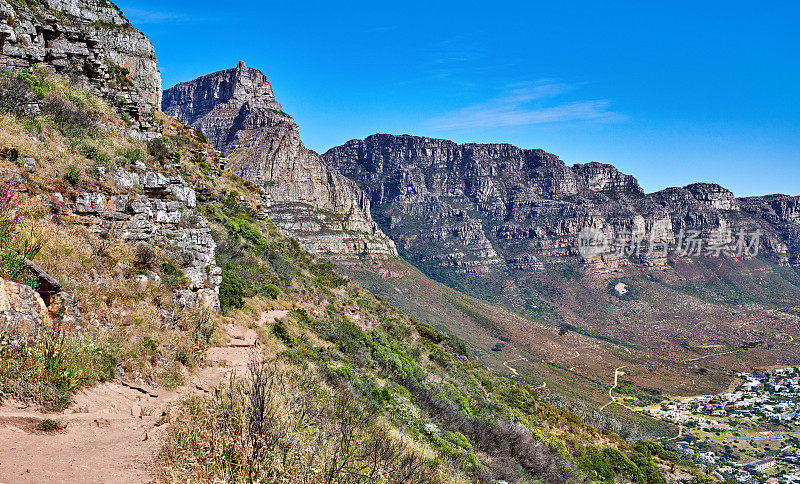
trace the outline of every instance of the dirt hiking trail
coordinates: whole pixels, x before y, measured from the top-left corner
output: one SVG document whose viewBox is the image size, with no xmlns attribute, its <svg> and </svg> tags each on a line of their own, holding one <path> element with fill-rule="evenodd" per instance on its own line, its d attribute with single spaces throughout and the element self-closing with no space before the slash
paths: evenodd
<svg viewBox="0 0 800 484">
<path fill-rule="evenodd" d="M 47 413 L 14 401 L 6 401 L 0 408 L 0 484 L 59 482 L 90 483 L 144 483 L 153 481 L 154 459 L 166 434 L 165 417 L 170 407 L 187 395 L 211 392 L 231 370 L 242 375 L 258 343 L 256 331 L 227 323 L 224 327 L 232 339 L 226 346 L 210 347 L 207 352 L 205 367 L 196 371 L 183 386 L 172 392 L 154 389 L 116 380 L 87 389 L 75 396 L 71 405 L 63 412 Z M 67 426 L 62 432 L 46 433 L 35 429 L 45 419 L 56 420 Z M 262 313 L 261 324 L 285 317 L 288 311 L 275 310 Z"/>
</svg>

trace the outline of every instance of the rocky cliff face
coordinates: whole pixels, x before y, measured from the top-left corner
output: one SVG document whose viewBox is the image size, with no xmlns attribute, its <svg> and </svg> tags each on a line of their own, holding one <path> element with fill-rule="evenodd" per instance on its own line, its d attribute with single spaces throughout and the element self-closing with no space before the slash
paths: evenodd
<svg viewBox="0 0 800 484">
<path fill-rule="evenodd" d="M 151 136 L 157 129 L 152 116 L 161 103 L 161 81 L 153 46 L 146 36 L 134 28 L 115 5 L 107 0 L 42 0 L 37 2 L 18 0 L 0 0 L 0 65 L 13 69 L 25 69 L 37 66 L 48 68 L 90 87 L 129 117 L 133 124 L 131 134 L 137 136 Z"/>
<path fill-rule="evenodd" d="M 229 153 L 227 168 L 261 187 L 268 217 L 313 252 L 331 254 L 370 253 L 395 254 L 394 244 L 382 232 L 370 216 L 370 200 L 353 182 L 328 167 L 318 154 L 306 148 L 301 141 L 297 125 L 289 115 L 283 112 L 266 77 L 259 71 L 240 62 L 236 68 L 218 72 L 176 86 L 164 92 L 162 107 L 164 112 L 204 132 L 210 142 L 219 149 Z"/>
<path fill-rule="evenodd" d="M 540 150 L 526 150 L 503 144 L 457 144 L 450 141 L 412 136 L 373 135 L 363 140 L 353 140 L 322 155 L 327 163 L 358 183 L 371 199 L 375 219 L 411 260 L 434 272 L 494 275 L 542 269 L 541 257 L 581 259 L 599 272 L 609 272 L 629 263 L 665 266 L 668 258 L 679 255 L 690 235 L 703 240 L 702 251 L 692 255 L 706 255 L 711 243 L 730 245 L 739 231 L 762 230 L 762 247 L 782 263 L 797 261 L 798 217 L 796 198 L 776 197 L 737 200 L 731 192 L 718 185 L 700 183 L 646 195 L 632 176 L 623 174 L 612 166 L 596 163 L 580 164 L 570 167 L 555 156 Z M 586 229 L 594 230 L 605 242 L 602 249 L 581 258 L 579 234 Z"/>
</svg>

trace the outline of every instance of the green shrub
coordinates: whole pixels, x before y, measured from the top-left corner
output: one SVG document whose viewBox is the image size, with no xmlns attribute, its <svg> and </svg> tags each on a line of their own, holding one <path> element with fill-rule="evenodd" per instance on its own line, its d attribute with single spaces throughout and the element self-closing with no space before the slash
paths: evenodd
<svg viewBox="0 0 800 484">
<path fill-rule="evenodd" d="M 638 452 L 636 452 L 632 455 L 631 459 L 636 465 L 641 473 L 641 482 L 644 484 L 667 484 L 667 482 L 657 465 L 654 464 L 650 455 Z"/>
<path fill-rule="evenodd" d="M 14 190 L 14 185 L 12 181 L 0 194 L 0 276 L 18 283 L 29 285 L 34 288 L 38 288 L 38 277 L 25 263 L 26 258 L 33 259 L 38 253 L 41 248 L 41 244 L 32 244 L 25 240 L 20 245 L 20 237 L 17 232 L 18 228 L 20 207 L 19 199 Z"/>
<path fill-rule="evenodd" d="M 219 297 L 221 310 L 224 314 L 231 309 L 239 309 L 244 307 L 244 299 L 247 295 L 247 284 L 242 278 L 231 269 L 230 265 L 223 266 L 222 276 L 222 280 L 219 291 Z"/>
<path fill-rule="evenodd" d="M 0 250 L 0 274 L 3 278 L 38 289 L 39 281 L 38 277 L 25 263 L 25 258 L 21 255 L 12 249 L 5 248 Z"/>
<path fill-rule="evenodd" d="M 642 475 L 639 469 L 630 459 L 617 449 L 609 447 L 602 450 L 607 461 L 616 474 L 625 476 L 636 482 L 641 482 L 642 478 Z"/>
<path fill-rule="evenodd" d="M 186 284 L 189 281 L 179 268 L 173 262 L 166 262 L 162 265 L 161 276 L 162 281 L 169 290 L 173 291 Z"/>
<path fill-rule="evenodd" d="M 282 342 L 287 346 L 291 348 L 296 346 L 297 342 L 295 338 L 288 330 L 284 322 L 280 320 L 276 320 L 272 328 L 272 334 L 278 338 Z"/>
<path fill-rule="evenodd" d="M 0 70 L 0 111 L 17 115 L 25 115 L 29 104 L 39 99 L 43 96 L 44 92 L 40 79 L 29 72 L 19 73 L 15 74 L 3 66 Z"/>
<path fill-rule="evenodd" d="M 426 323 L 419 321 L 412 317 L 411 321 L 414 326 L 421 337 L 433 342 L 437 344 L 443 341 L 446 337 L 432 326 Z"/>
<path fill-rule="evenodd" d="M 613 483 L 616 475 L 602 453 L 598 452 L 592 452 L 583 457 L 580 462 L 581 467 L 592 476 L 603 482 L 609 483 Z"/>
<path fill-rule="evenodd" d="M 64 172 L 63 179 L 71 185 L 77 185 L 80 181 L 80 174 L 78 170 L 74 165 L 70 165 L 65 173 Z"/>
<path fill-rule="evenodd" d="M 333 265 L 329 261 L 321 260 L 311 266 L 311 272 L 315 275 L 317 283 L 325 287 L 332 288 L 337 288 L 347 283 L 349 281 L 337 273 Z"/>
<path fill-rule="evenodd" d="M 262 288 L 263 293 L 272 299 L 277 299 L 280 295 L 282 291 L 276 285 L 272 284 L 267 284 Z"/>
<path fill-rule="evenodd" d="M 112 341 L 100 339 L 96 333 L 74 333 L 54 327 L 41 330 L 36 344 L 32 346 L 16 344 L 9 334 L 0 334 L 0 400 L 9 396 L 28 402 L 34 402 L 51 409 L 60 409 L 68 405 L 72 395 L 80 388 L 97 382 L 113 379 L 117 360 L 116 346 Z"/>
<path fill-rule="evenodd" d="M 203 311 L 196 317 L 194 325 L 194 337 L 197 343 L 204 347 L 209 344 L 216 328 L 216 325 L 214 321 L 207 312 Z"/>
<path fill-rule="evenodd" d="M 138 162 L 144 162 L 145 157 L 143 152 L 141 149 L 134 147 L 125 147 L 117 150 L 116 154 L 124 159 L 124 161 L 130 164 L 134 164 Z"/>
<path fill-rule="evenodd" d="M 159 344 L 155 339 L 150 336 L 145 336 L 142 340 L 142 345 L 145 350 L 151 353 L 155 353 L 157 351 Z"/>
<path fill-rule="evenodd" d="M 93 160 L 97 159 L 101 152 L 94 146 L 85 144 L 79 144 L 77 147 L 77 151 L 81 154 L 88 159 Z"/>
<path fill-rule="evenodd" d="M 53 419 L 48 418 L 43 420 L 36 426 L 36 430 L 47 433 L 56 433 L 61 431 L 65 429 L 67 425 Z"/>
</svg>

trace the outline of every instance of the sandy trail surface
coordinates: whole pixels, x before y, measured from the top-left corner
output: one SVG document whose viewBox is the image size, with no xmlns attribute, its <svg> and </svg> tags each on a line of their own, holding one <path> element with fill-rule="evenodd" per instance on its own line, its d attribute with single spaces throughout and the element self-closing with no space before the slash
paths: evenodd
<svg viewBox="0 0 800 484">
<path fill-rule="evenodd" d="M 143 483 L 153 481 L 154 459 L 166 434 L 166 416 L 171 406 L 187 395 L 211 392 L 231 370 L 243 374 L 257 347 L 257 334 L 254 330 L 228 324 L 224 326 L 232 338 L 227 346 L 208 348 L 206 367 L 195 372 L 182 387 L 170 392 L 119 381 L 104 383 L 88 389 L 75 396 L 71 405 L 64 412 L 50 413 L 13 401 L 7 401 L 0 408 L 0 483 L 42 483 L 63 482 L 86 483 Z M 67 425 L 63 431 L 49 434 L 35 429 L 45 419 L 53 419 Z M 286 316 L 287 311 L 266 311 L 261 318 L 263 324 Z"/>
</svg>

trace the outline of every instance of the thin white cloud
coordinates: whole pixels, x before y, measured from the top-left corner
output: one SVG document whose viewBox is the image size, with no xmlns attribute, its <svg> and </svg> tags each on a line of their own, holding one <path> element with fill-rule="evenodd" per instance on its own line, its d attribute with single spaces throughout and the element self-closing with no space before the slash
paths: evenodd
<svg viewBox="0 0 800 484">
<path fill-rule="evenodd" d="M 127 17 L 135 24 L 159 24 L 166 23 L 185 22 L 191 20 L 190 17 L 182 13 L 163 11 L 151 10 L 134 7 L 127 7 L 124 11 Z"/>
<path fill-rule="evenodd" d="M 479 104 L 468 106 L 430 119 L 426 124 L 435 129 L 447 130 L 492 127 L 505 127 L 580 121 L 614 122 L 623 120 L 627 117 L 610 109 L 610 102 L 606 100 L 591 100 L 560 102 L 554 102 L 556 98 L 574 89 L 574 85 L 545 81 L 541 81 L 537 83 L 521 85 L 510 88 L 504 95 Z"/>
</svg>

